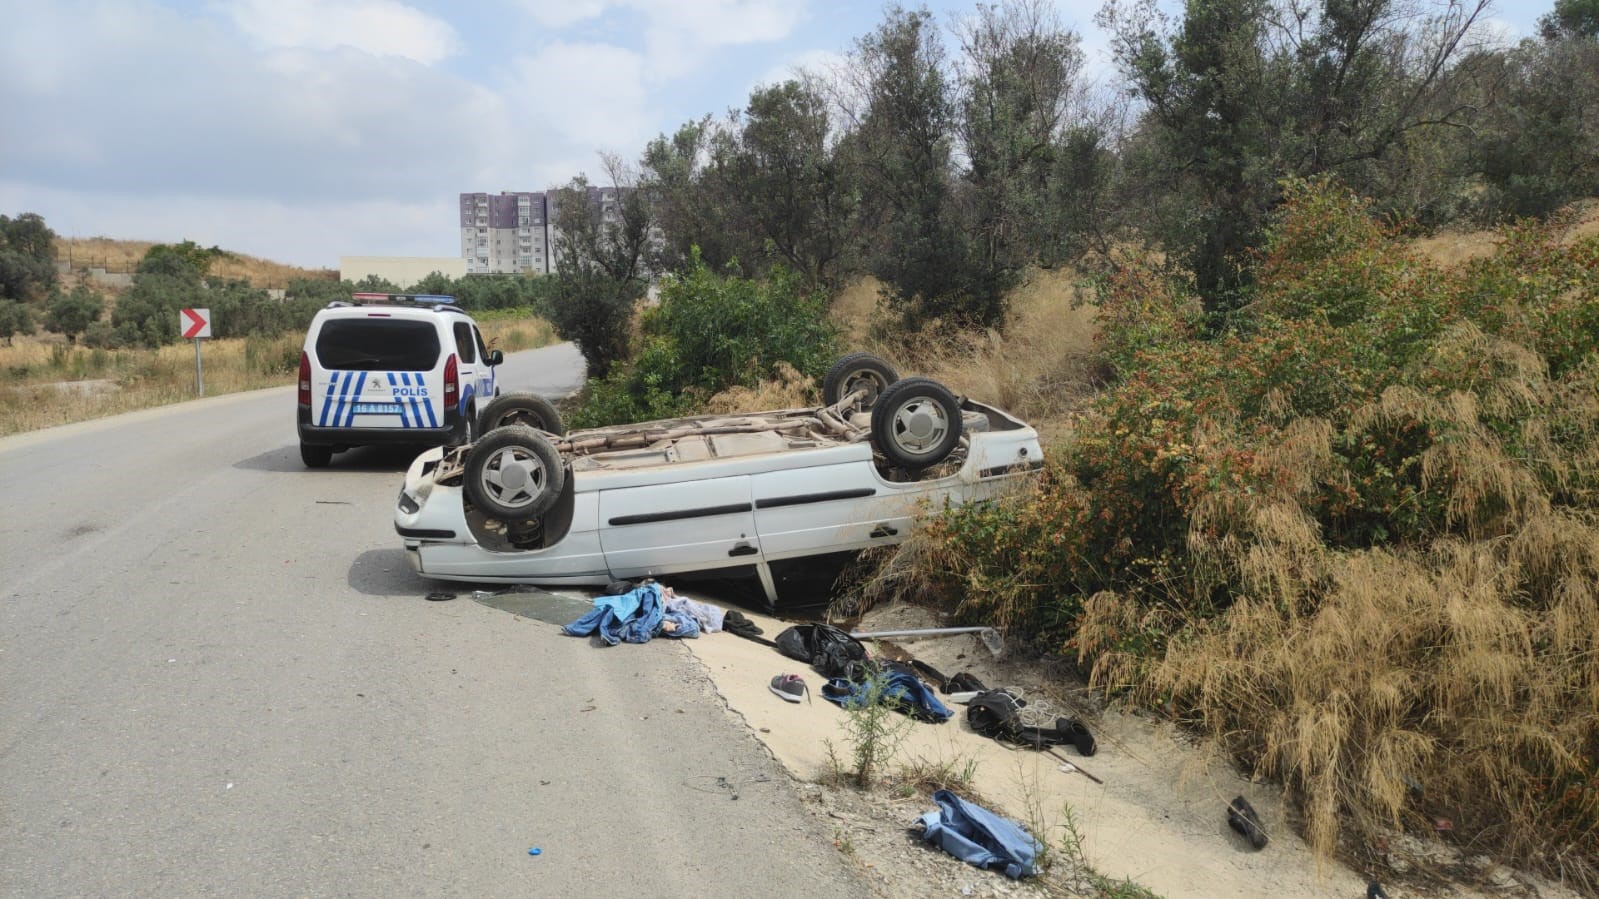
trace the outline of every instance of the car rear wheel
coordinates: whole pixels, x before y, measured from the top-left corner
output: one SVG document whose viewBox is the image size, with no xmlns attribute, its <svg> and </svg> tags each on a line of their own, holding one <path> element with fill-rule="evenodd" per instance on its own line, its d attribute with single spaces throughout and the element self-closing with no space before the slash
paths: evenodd
<svg viewBox="0 0 1599 899">
<path fill-rule="evenodd" d="M 557 435 L 565 435 L 564 424 L 558 411 L 552 403 L 540 396 L 530 393 L 510 393 L 499 396 L 490 402 L 479 418 L 479 434 L 486 434 L 498 427 L 515 424 L 523 425 Z"/>
<path fill-rule="evenodd" d="M 512 424 L 489 432 L 473 445 L 466 457 L 464 484 L 468 497 L 474 505 L 492 517 L 508 521 L 524 521 L 538 517 L 554 505 L 564 487 L 565 473 L 559 454 L 546 438 L 533 427 Z"/>
<path fill-rule="evenodd" d="M 873 440 L 877 447 L 894 465 L 913 470 L 925 468 L 944 460 L 958 443 L 963 430 L 963 418 L 958 399 L 940 383 L 927 378 L 913 377 L 897 381 L 883 391 L 872 410 L 871 429 Z"/>
<path fill-rule="evenodd" d="M 313 445 L 302 442 L 299 446 L 303 464 L 308 468 L 324 468 L 329 466 L 333 453 L 333 447 L 325 445 Z"/>
<path fill-rule="evenodd" d="M 827 371 L 823 381 L 823 404 L 831 406 L 858 388 L 865 388 L 866 396 L 862 402 L 862 410 L 870 410 L 882 392 L 900 379 L 899 374 L 887 361 L 871 353 L 859 352 L 843 356 Z"/>
</svg>

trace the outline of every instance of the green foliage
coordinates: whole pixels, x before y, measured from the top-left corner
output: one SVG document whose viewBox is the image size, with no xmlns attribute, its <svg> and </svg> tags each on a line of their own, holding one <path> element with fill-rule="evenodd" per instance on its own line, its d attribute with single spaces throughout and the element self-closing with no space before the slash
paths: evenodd
<svg viewBox="0 0 1599 899">
<path fill-rule="evenodd" d="M 34 319 L 32 309 L 23 302 L 10 299 L 0 299 L 0 336 L 8 345 L 16 334 L 31 334 L 34 327 Z"/>
<path fill-rule="evenodd" d="M 884 691 L 888 683 L 887 678 L 873 678 L 863 698 L 843 705 L 845 713 L 844 725 L 845 737 L 850 749 L 850 758 L 847 768 L 834 754 L 830 744 L 828 749 L 836 776 L 847 776 L 857 789 L 870 790 L 892 761 L 902 741 L 914 725 L 914 720 L 896 710 L 893 702 L 884 702 Z"/>
<path fill-rule="evenodd" d="M 176 244 L 156 244 L 149 249 L 136 268 L 136 272 L 162 275 L 181 276 L 190 273 L 202 278 L 208 273 L 211 266 L 216 260 L 232 258 L 232 254 L 215 246 L 204 248 L 188 239 Z"/>
<path fill-rule="evenodd" d="M 49 295 L 57 283 L 53 244 L 55 234 L 36 213 L 22 213 L 14 219 L 0 214 L 0 300 L 6 299 L 38 303 Z"/>
<path fill-rule="evenodd" d="M 615 370 L 609 378 L 590 380 L 587 401 L 571 418 L 573 426 L 584 427 L 675 416 L 689 412 L 697 402 L 732 386 L 754 386 L 775 376 L 784 364 L 808 375 L 819 376 L 836 355 L 836 334 L 827 319 L 824 296 L 804 292 L 800 277 L 779 266 L 764 282 L 715 273 L 694 253 L 685 272 L 664 279 L 659 305 L 646 311 L 642 319 L 643 349 L 628 367 Z"/>
<path fill-rule="evenodd" d="M 634 308 L 646 292 L 647 258 L 652 246 L 653 209 L 645 192 L 625 183 L 621 163 L 613 158 L 608 163 L 615 188 L 592 188 L 581 175 L 555 194 L 559 232 L 554 250 L 557 267 L 555 288 L 549 297 L 548 316 L 561 338 L 574 342 L 584 357 L 591 377 L 604 378 L 618 362 L 627 358 L 628 334 Z"/>
<path fill-rule="evenodd" d="M 885 298 L 907 326 L 914 329 L 932 318 L 966 325 L 991 326 L 1003 319 L 1006 293 L 1020 274 L 1010 254 L 964 227 L 952 180 L 955 109 L 950 85 L 943 73 L 944 53 L 937 28 L 926 9 L 911 12 L 891 6 L 876 31 L 858 42 L 858 57 L 865 74 L 865 110 L 859 126 L 844 147 L 861 174 L 861 191 L 872 200 L 866 210 L 868 269 L 886 286 Z"/>
<path fill-rule="evenodd" d="M 104 299 L 87 285 L 86 280 L 81 279 L 69 293 L 54 295 L 48 306 L 45 327 L 49 330 L 66 335 L 70 342 L 75 343 L 78 336 L 99 320 L 104 310 Z"/>
</svg>

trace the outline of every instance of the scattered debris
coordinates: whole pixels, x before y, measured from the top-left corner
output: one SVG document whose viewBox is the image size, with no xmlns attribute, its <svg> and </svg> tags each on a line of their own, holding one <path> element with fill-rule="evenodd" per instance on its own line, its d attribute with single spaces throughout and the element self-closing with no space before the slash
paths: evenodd
<svg viewBox="0 0 1599 899">
<path fill-rule="evenodd" d="M 950 791 L 940 789 L 931 796 L 938 809 L 921 816 L 922 838 L 974 866 L 985 869 L 998 868 L 1009 878 L 1018 879 L 1034 875 L 1034 859 L 1044 847 L 1017 822 L 997 815 L 983 807 L 962 799 Z"/>
<path fill-rule="evenodd" d="M 425 600 L 433 602 L 437 602 L 454 600 L 458 594 L 451 592 L 444 592 L 431 592 L 425 595 Z"/>
<path fill-rule="evenodd" d="M 1268 839 L 1258 815 L 1247 799 L 1240 795 L 1234 798 L 1228 808 L 1228 822 L 1230 827 L 1245 837 L 1255 850 L 1261 850 L 1267 845 Z"/>
<path fill-rule="evenodd" d="M 542 854 L 542 849 L 538 847 L 533 847 L 528 850 L 528 855 L 533 856 L 538 856 Z"/>
<path fill-rule="evenodd" d="M 1367 899 L 1390 899 L 1378 881 L 1372 880 L 1367 887 Z"/>
</svg>

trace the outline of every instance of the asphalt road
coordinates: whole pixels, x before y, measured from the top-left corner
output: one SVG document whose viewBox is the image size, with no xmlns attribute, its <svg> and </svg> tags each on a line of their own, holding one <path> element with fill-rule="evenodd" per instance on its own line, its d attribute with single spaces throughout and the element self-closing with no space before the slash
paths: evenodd
<svg viewBox="0 0 1599 899">
<path fill-rule="evenodd" d="M 295 443 L 292 387 L 215 398 L 0 440 L 0 894 L 7 896 L 498 896 L 603 894 L 669 896 L 861 895 L 865 891 L 823 831 L 804 813 L 780 769 L 715 694 L 685 647 L 664 640 L 607 649 L 470 600 L 427 602 L 422 594 L 444 586 L 414 576 L 402 556 L 389 514 L 410 452 L 360 450 L 337 456 L 330 470 L 303 470 Z M 561 394 L 579 382 L 579 356 L 566 345 L 515 355 L 503 382 Z"/>
</svg>

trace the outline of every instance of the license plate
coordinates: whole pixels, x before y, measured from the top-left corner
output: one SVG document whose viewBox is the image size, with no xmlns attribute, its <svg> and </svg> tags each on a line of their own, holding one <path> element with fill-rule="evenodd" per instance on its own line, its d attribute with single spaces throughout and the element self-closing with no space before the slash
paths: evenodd
<svg viewBox="0 0 1599 899">
<path fill-rule="evenodd" d="M 401 410 L 400 404 L 394 403 L 356 403 L 354 409 L 355 414 L 400 414 Z"/>
</svg>

